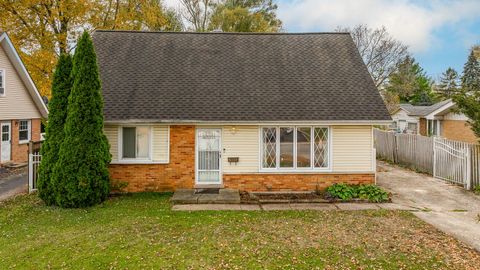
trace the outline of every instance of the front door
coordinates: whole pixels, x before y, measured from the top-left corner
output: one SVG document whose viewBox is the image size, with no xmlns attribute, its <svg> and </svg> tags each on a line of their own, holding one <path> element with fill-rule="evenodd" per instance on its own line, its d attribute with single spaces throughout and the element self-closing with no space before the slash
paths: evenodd
<svg viewBox="0 0 480 270">
<path fill-rule="evenodd" d="M 202 129 L 197 129 L 196 136 L 196 184 L 221 184 L 222 180 L 221 173 L 221 129 L 207 128 L 200 128 Z"/>
<path fill-rule="evenodd" d="M 1 143 L 0 147 L 1 151 L 0 158 L 0 163 L 6 162 L 11 160 L 11 123 L 9 122 L 2 122 L 0 125 L 0 131 Z"/>
</svg>

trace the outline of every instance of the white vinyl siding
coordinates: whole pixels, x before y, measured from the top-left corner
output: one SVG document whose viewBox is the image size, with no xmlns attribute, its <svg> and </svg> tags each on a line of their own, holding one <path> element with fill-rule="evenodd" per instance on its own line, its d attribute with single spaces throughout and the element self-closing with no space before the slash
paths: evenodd
<svg viewBox="0 0 480 270">
<path fill-rule="evenodd" d="M 373 172 L 373 151 L 372 126 L 332 126 L 332 140 L 333 162 L 333 172 Z"/>
<path fill-rule="evenodd" d="M 144 163 L 146 164 L 151 163 L 162 164 L 169 163 L 169 126 L 163 125 L 147 125 L 151 130 L 150 134 L 149 143 L 149 156 L 148 160 L 143 160 L 129 159 L 122 160 L 120 150 L 122 148 L 120 144 L 122 142 L 121 138 L 122 134 L 122 126 L 114 125 L 106 125 L 104 128 L 104 132 L 109 142 L 110 146 L 110 152 L 112 156 L 112 163 Z M 136 127 L 134 126 L 128 125 L 128 127 Z"/>
<path fill-rule="evenodd" d="M 169 161 L 169 127 L 167 126 L 153 126 L 153 155 L 152 157 L 154 162 L 168 163 Z"/>
<path fill-rule="evenodd" d="M 110 146 L 110 152 L 112 156 L 112 162 L 117 162 L 118 160 L 118 127 L 116 126 L 105 126 L 104 129 L 104 133 L 106 136 L 109 142 Z"/>
<path fill-rule="evenodd" d="M 258 126 L 223 126 L 222 144 L 224 151 L 222 156 L 223 162 L 223 173 L 255 173 L 259 171 L 259 131 Z M 228 162 L 228 157 L 238 157 L 239 161 L 237 164 Z"/>
<path fill-rule="evenodd" d="M 0 120 L 23 119 L 32 119 L 41 118 L 41 115 L 31 97 L 27 89 L 24 85 L 12 63 L 6 54 L 2 46 L 0 46 L 0 69 L 4 70 L 5 96 L 0 96 Z"/>
</svg>

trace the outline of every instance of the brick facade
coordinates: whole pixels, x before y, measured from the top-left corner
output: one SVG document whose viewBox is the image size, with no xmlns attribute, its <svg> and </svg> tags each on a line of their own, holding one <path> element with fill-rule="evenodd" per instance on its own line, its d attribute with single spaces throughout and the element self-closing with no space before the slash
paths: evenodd
<svg viewBox="0 0 480 270">
<path fill-rule="evenodd" d="M 469 143 L 478 143 L 478 139 L 473 132 L 469 126 L 468 122 L 459 120 L 443 120 L 441 129 L 442 137 L 447 139 L 461 141 Z"/>
<path fill-rule="evenodd" d="M 195 126 L 170 126 L 170 162 L 167 164 L 111 164 L 109 168 L 112 181 L 128 182 L 128 184 L 124 191 L 132 192 L 151 191 L 173 191 L 179 188 L 193 188 L 195 184 Z M 223 174 L 224 187 L 252 191 L 283 190 L 308 190 L 323 189 L 332 184 L 341 182 L 352 184 L 359 184 L 374 183 L 375 179 L 375 174 Z"/>
<path fill-rule="evenodd" d="M 420 118 L 419 121 L 419 134 L 423 136 L 427 136 L 428 131 L 427 130 L 427 120 L 424 118 Z"/>
<path fill-rule="evenodd" d="M 227 174 L 223 176 L 224 185 L 225 187 L 248 191 L 305 191 L 322 190 L 335 183 L 360 184 L 373 184 L 375 181 L 375 174 Z"/>
<path fill-rule="evenodd" d="M 170 126 L 170 160 L 168 164 L 114 164 L 110 165 L 110 176 L 113 181 L 129 182 L 125 190 L 129 192 L 154 191 L 172 191 L 178 188 L 193 188 L 195 176 L 195 126 Z"/>
<path fill-rule="evenodd" d="M 19 141 L 19 120 L 12 120 L 8 122 L 12 123 L 11 124 L 11 161 L 17 163 L 23 163 L 28 161 L 28 143 L 24 143 L 20 144 Z M 40 141 L 41 125 L 41 119 L 31 119 L 31 140 L 36 141 Z"/>
</svg>

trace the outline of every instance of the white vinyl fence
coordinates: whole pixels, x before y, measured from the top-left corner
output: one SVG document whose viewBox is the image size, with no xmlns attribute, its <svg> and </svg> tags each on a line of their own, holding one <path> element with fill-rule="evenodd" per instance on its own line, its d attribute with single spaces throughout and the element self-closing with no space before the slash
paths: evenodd
<svg viewBox="0 0 480 270">
<path fill-rule="evenodd" d="M 42 157 L 40 153 L 41 142 L 30 142 L 29 145 L 29 155 L 28 171 L 29 189 L 29 193 L 30 193 L 37 190 L 38 171 Z"/>
<path fill-rule="evenodd" d="M 456 184 L 462 185 L 468 189 L 480 184 L 480 146 L 476 145 L 434 137 L 427 137 L 419 135 L 403 134 L 398 134 L 391 132 L 387 132 L 375 129 L 374 134 L 377 157 L 395 163 L 403 165 L 422 172 L 428 173 L 437 178 Z"/>
</svg>

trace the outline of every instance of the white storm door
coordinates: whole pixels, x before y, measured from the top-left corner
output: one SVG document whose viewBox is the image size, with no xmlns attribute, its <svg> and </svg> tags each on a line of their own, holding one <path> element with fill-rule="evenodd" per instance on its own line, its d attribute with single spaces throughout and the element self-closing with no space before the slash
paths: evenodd
<svg viewBox="0 0 480 270">
<path fill-rule="evenodd" d="M 0 132 L 1 142 L 0 149 L 1 147 L 0 161 L 1 163 L 12 160 L 11 159 L 11 123 L 9 122 L 4 122 L 0 124 Z"/>
<path fill-rule="evenodd" d="M 222 180 L 221 173 L 221 129 L 206 128 L 197 129 L 196 136 L 196 184 L 221 184 Z"/>
</svg>

